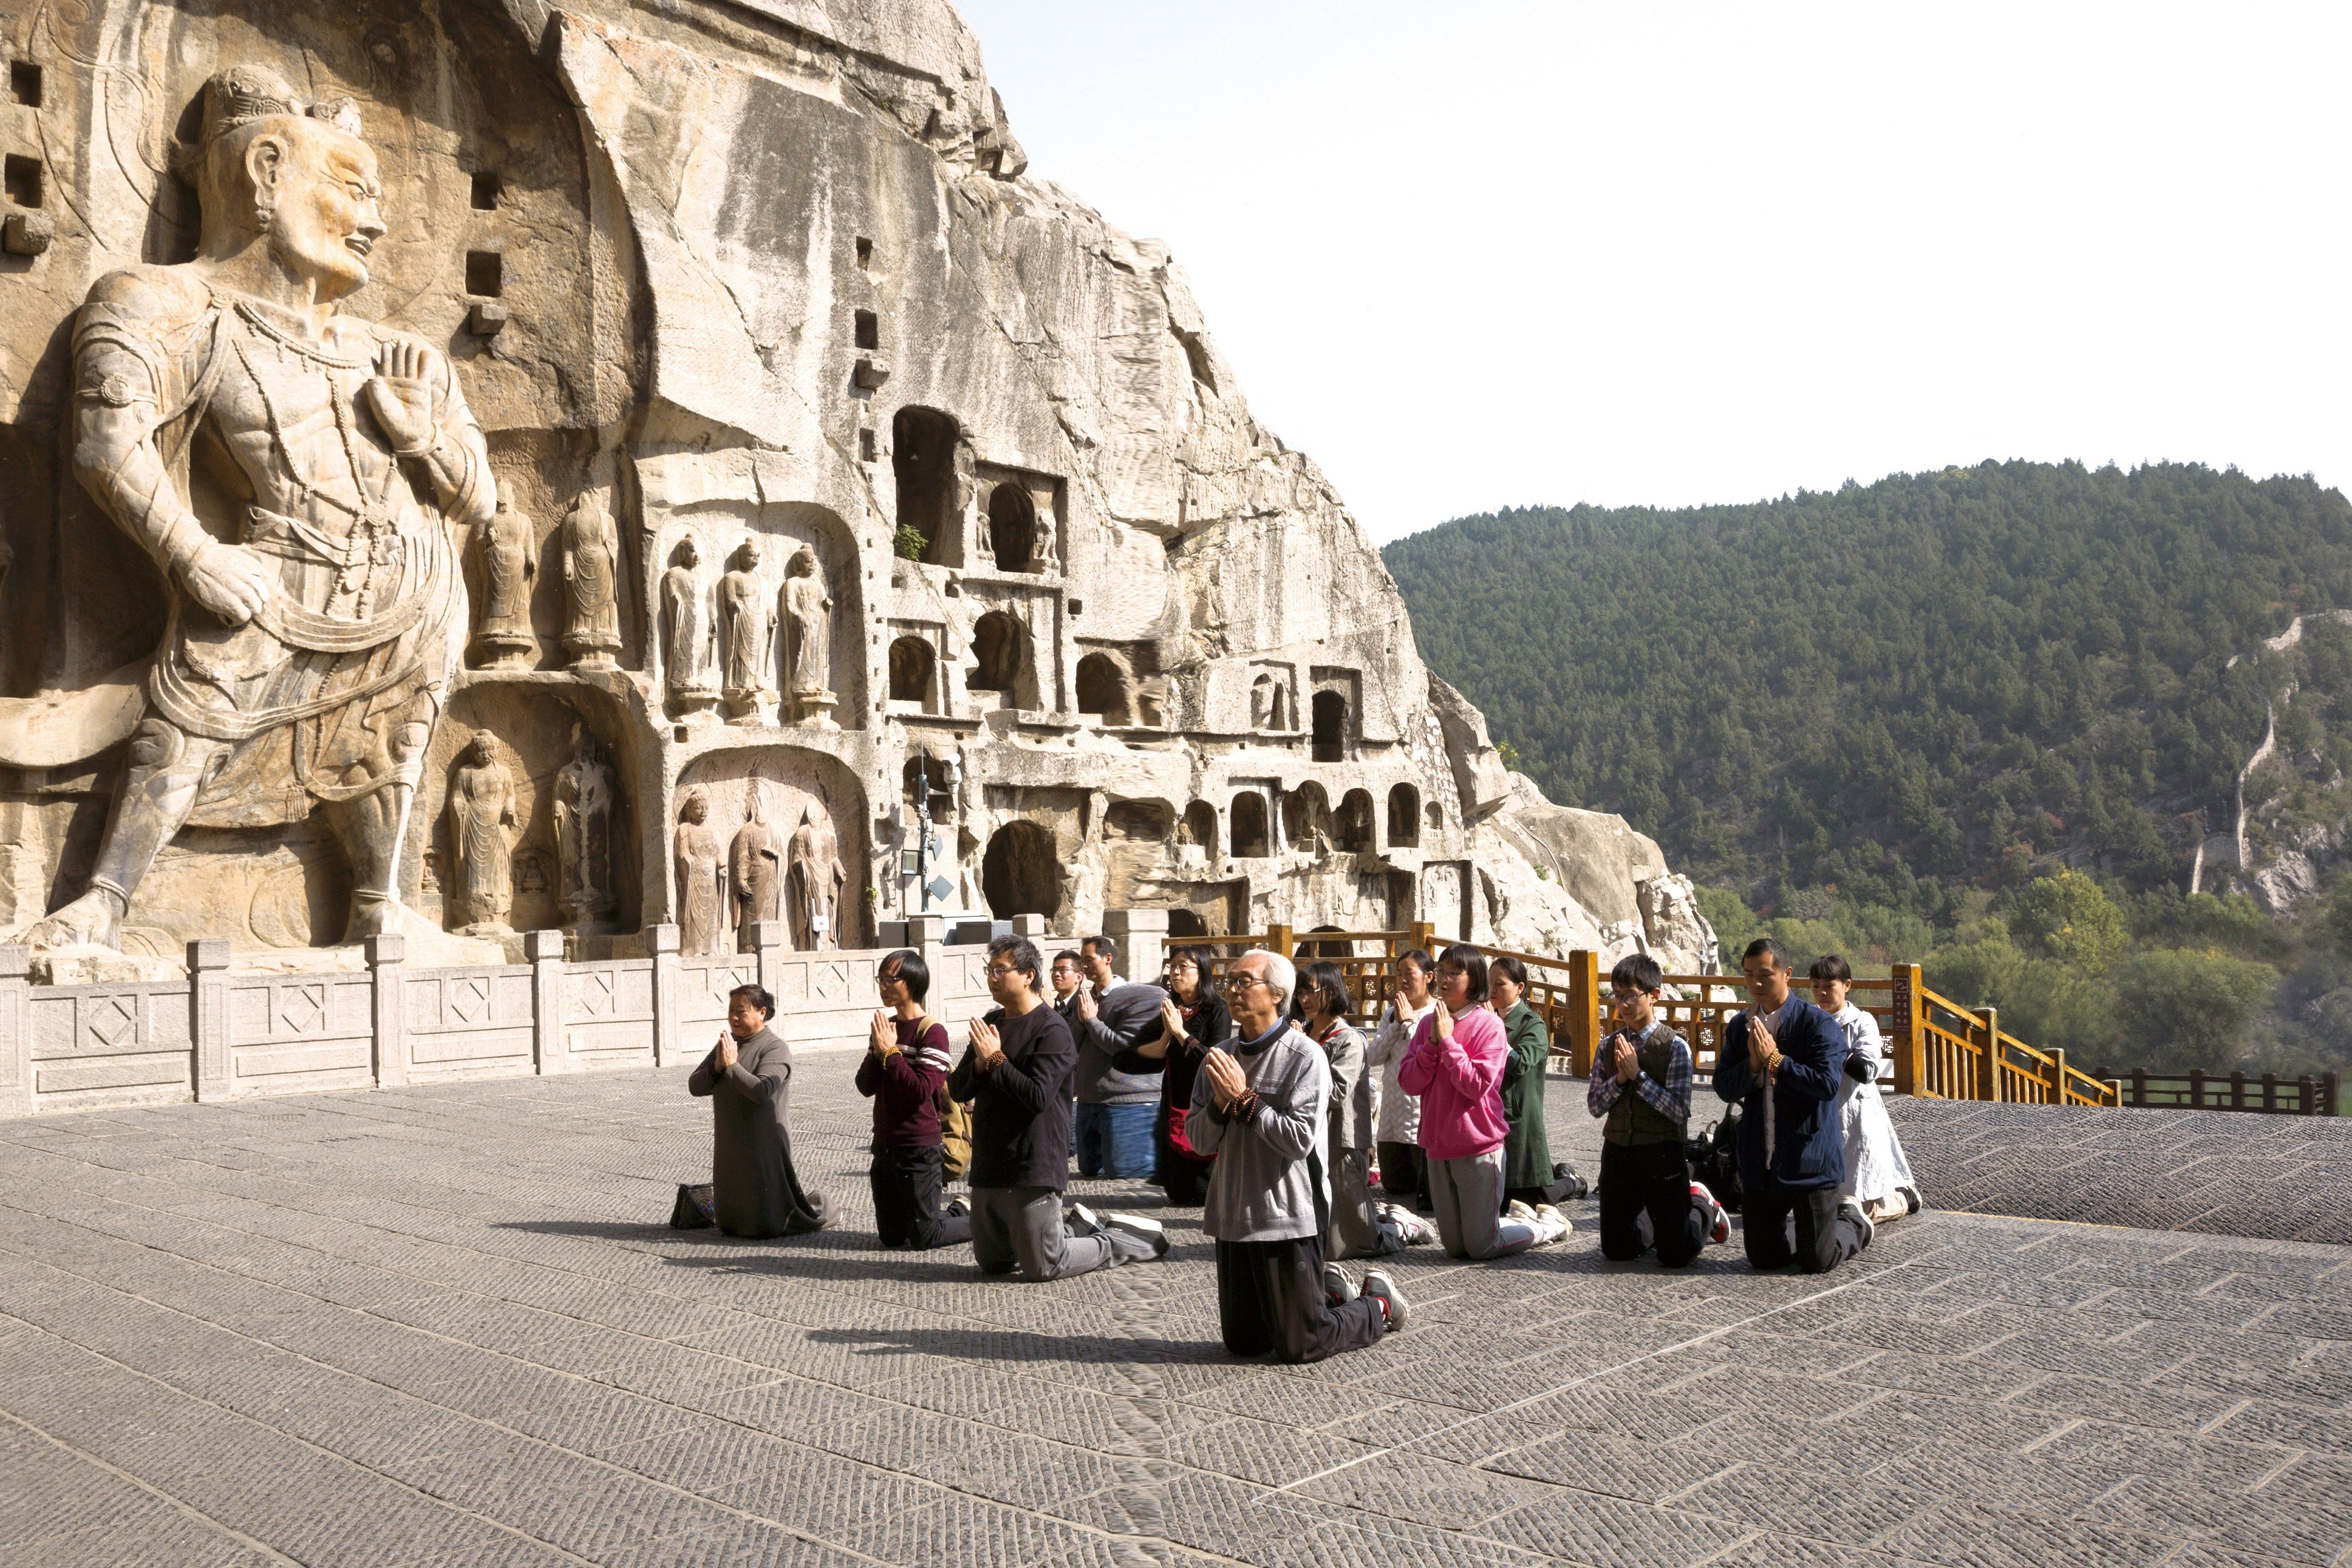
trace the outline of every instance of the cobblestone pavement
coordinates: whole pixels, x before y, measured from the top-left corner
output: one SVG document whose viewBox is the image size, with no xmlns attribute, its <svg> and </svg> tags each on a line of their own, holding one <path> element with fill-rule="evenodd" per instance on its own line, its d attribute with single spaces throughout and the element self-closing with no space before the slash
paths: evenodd
<svg viewBox="0 0 2352 1568">
<path fill-rule="evenodd" d="M 1402 1266 L 1414 1325 L 1375 1348 L 1307 1369 L 1229 1362 L 1217 1344 L 1211 1249 L 1181 1212 L 1169 1259 L 1043 1287 L 981 1282 L 963 1249 L 917 1257 L 874 1250 L 850 1058 L 805 1059 L 796 1112 L 803 1170 L 844 1205 L 837 1231 L 769 1244 L 667 1229 L 674 1184 L 707 1167 L 708 1116 L 671 1070 L 230 1102 L 0 1124 L 0 1563 L 72 1564 L 1762 1564 L 2340 1563 L 2352 1545 L 2352 1249 L 1931 1213 L 1889 1226 L 1861 1261 L 1826 1279 L 1754 1276 L 1726 1248 L 1678 1277 L 1598 1260 L 1586 1205 L 1567 1245 L 1496 1265 L 1459 1265 L 1420 1247 Z M 1591 1148 L 1578 1085 L 1552 1084 L 1561 1148 Z"/>
<path fill-rule="evenodd" d="M 1900 1099 L 1888 1101 L 1906 1149 L 1928 1199 L 1942 1208 L 2155 1229 L 2352 1245 L 2352 1120 L 2165 1110 L 2109 1110 Z"/>
</svg>

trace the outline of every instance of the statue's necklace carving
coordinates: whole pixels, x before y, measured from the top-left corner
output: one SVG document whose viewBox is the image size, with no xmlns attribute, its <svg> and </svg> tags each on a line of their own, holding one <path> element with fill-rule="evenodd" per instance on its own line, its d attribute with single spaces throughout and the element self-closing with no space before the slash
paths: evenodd
<svg viewBox="0 0 2352 1568">
<path fill-rule="evenodd" d="M 239 337 L 231 338 L 239 360 L 257 390 L 278 460 L 289 480 L 307 497 L 353 516 L 354 526 L 341 547 L 336 593 L 355 595 L 352 618 L 365 619 L 375 595 L 371 566 L 389 566 L 394 563 L 397 527 L 389 504 L 392 487 L 398 478 L 396 465 L 388 465 L 381 492 L 370 497 L 357 447 L 356 411 L 333 370 L 365 371 L 372 361 L 331 354 L 280 331 L 247 301 L 236 305 L 236 315 L 283 353 L 289 352 L 319 364 L 352 484 L 362 504 L 357 509 L 316 487 L 297 462 L 268 385 Z"/>
</svg>

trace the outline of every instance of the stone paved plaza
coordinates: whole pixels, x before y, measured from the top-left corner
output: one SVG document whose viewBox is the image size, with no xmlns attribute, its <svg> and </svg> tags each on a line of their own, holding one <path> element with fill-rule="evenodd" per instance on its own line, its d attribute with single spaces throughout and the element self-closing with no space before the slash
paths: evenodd
<svg viewBox="0 0 2352 1568">
<path fill-rule="evenodd" d="M 1860 1263 L 1825 1279 L 1754 1277 L 1725 1248 L 1677 1278 L 1599 1261 L 1586 1204 L 1569 1243 L 1515 1261 L 1467 1267 L 1416 1248 L 1401 1268 L 1415 1322 L 1377 1348 L 1307 1369 L 1231 1363 L 1217 1345 L 1210 1249 L 1187 1214 L 1168 1260 L 1045 1287 L 982 1282 L 963 1249 L 914 1257 L 873 1248 L 851 1057 L 804 1059 L 797 1120 L 803 1170 L 843 1203 L 844 1225 L 820 1237 L 759 1244 L 666 1228 L 674 1185 L 706 1166 L 708 1109 L 683 1093 L 683 1068 L 52 1117 L 0 1124 L 0 1563 L 36 1564 L 844 1564 L 1442 1563 L 1742 1564 L 2340 1563 L 2352 1547 L 2352 1248 L 1933 1212 L 1889 1227 Z M 1554 1080 L 1550 1110 L 1561 1151 L 1590 1158 L 1579 1085 Z"/>
</svg>

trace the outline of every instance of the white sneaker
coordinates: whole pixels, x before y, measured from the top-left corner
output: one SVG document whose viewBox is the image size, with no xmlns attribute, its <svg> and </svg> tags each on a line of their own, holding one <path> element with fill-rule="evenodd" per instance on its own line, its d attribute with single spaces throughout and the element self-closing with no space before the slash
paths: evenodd
<svg viewBox="0 0 2352 1568">
<path fill-rule="evenodd" d="M 1512 1199 L 1508 1202 L 1504 1211 L 1504 1217 L 1532 1226 L 1539 1224 L 1535 1211 L 1522 1200 Z"/>
<path fill-rule="evenodd" d="M 1538 1223 L 1548 1232 L 1539 1245 L 1549 1245 L 1563 1239 L 1572 1232 L 1572 1223 L 1556 1207 L 1549 1204 L 1534 1205 L 1533 1212 Z"/>
<path fill-rule="evenodd" d="M 1072 1235 L 1089 1236 L 1097 1234 L 1102 1229 L 1102 1225 L 1095 1212 L 1083 1204 L 1069 1204 L 1065 1208 L 1066 1227 Z"/>
<path fill-rule="evenodd" d="M 1708 1241 L 1712 1244 L 1720 1245 L 1727 1242 L 1730 1234 L 1727 1214 L 1705 1184 L 1694 1181 L 1690 1184 L 1692 1199 L 1706 1218 Z"/>
<path fill-rule="evenodd" d="M 1429 1244 L 1434 1239 L 1433 1229 L 1427 1222 L 1402 1206 L 1391 1204 L 1382 1204 L 1379 1210 L 1380 1215 L 1396 1232 L 1400 1239 L 1408 1247 Z"/>
<path fill-rule="evenodd" d="M 1349 1278 L 1343 1267 L 1338 1262 L 1326 1263 L 1323 1274 L 1323 1280 L 1327 1300 L 1335 1305 L 1343 1305 L 1356 1299 L 1358 1294 L 1357 1287 Z"/>
<path fill-rule="evenodd" d="M 1114 1213 L 1103 1216 L 1103 1227 L 1106 1231 L 1116 1230 L 1137 1238 L 1150 1247 L 1155 1258 L 1164 1257 L 1170 1249 L 1170 1243 L 1163 1224 L 1148 1216 L 1124 1213 Z"/>
</svg>

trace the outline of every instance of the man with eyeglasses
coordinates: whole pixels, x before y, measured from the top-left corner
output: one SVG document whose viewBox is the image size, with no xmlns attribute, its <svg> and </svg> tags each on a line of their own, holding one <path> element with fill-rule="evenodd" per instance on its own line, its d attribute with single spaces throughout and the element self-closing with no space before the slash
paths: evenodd
<svg viewBox="0 0 2352 1568">
<path fill-rule="evenodd" d="M 1066 1217 L 1061 1196 L 1066 1185 L 1071 1134 L 1070 1081 L 1076 1053 L 1067 1025 L 1038 992 L 1042 962 L 1035 946 L 1023 936 L 1003 936 L 990 942 L 986 977 L 996 1008 L 970 1026 L 970 1044 L 948 1082 L 950 1095 L 973 1106 L 970 1220 L 973 1256 L 984 1273 L 997 1276 L 1018 1269 L 1027 1280 L 1041 1281 L 1164 1256 L 1170 1244 L 1158 1222 L 1127 1214 L 1096 1216 L 1081 1205 Z M 947 1205 L 950 1215 L 965 1211 L 961 1199 Z"/>
<path fill-rule="evenodd" d="M 1292 961 L 1260 949 L 1238 957 L 1220 983 L 1236 1026 L 1233 1048 L 1212 1047 L 1203 1058 L 1185 1126 L 1195 1150 L 1213 1157 L 1203 1209 L 1203 1228 L 1215 1241 L 1221 1327 L 1225 1348 L 1239 1357 L 1272 1353 L 1284 1362 L 1307 1363 L 1373 1343 L 1406 1322 L 1406 1300 L 1391 1278 L 1377 1268 L 1365 1273 L 1360 1291 L 1340 1274 L 1327 1286 L 1324 1253 L 1329 1224 L 1329 1183 L 1321 1163 L 1330 1081 L 1325 1053 L 1286 1016 L 1297 979 Z"/>
<path fill-rule="evenodd" d="M 1804 1273 L 1826 1273 L 1870 1245 L 1874 1227 L 1856 1205 L 1839 1197 L 1844 1175 L 1843 1131 L 1837 1100 L 1848 1049 L 1843 1033 L 1828 1013 L 1792 993 L 1790 957 L 1778 940 L 1759 937 L 1745 949 L 1741 966 L 1752 1004 L 1727 1026 L 1714 1074 L 1714 1089 L 1722 1100 L 1744 1105 L 1738 1133 L 1745 1247 L 1752 1268 L 1775 1270 L 1794 1262 Z"/>
</svg>

